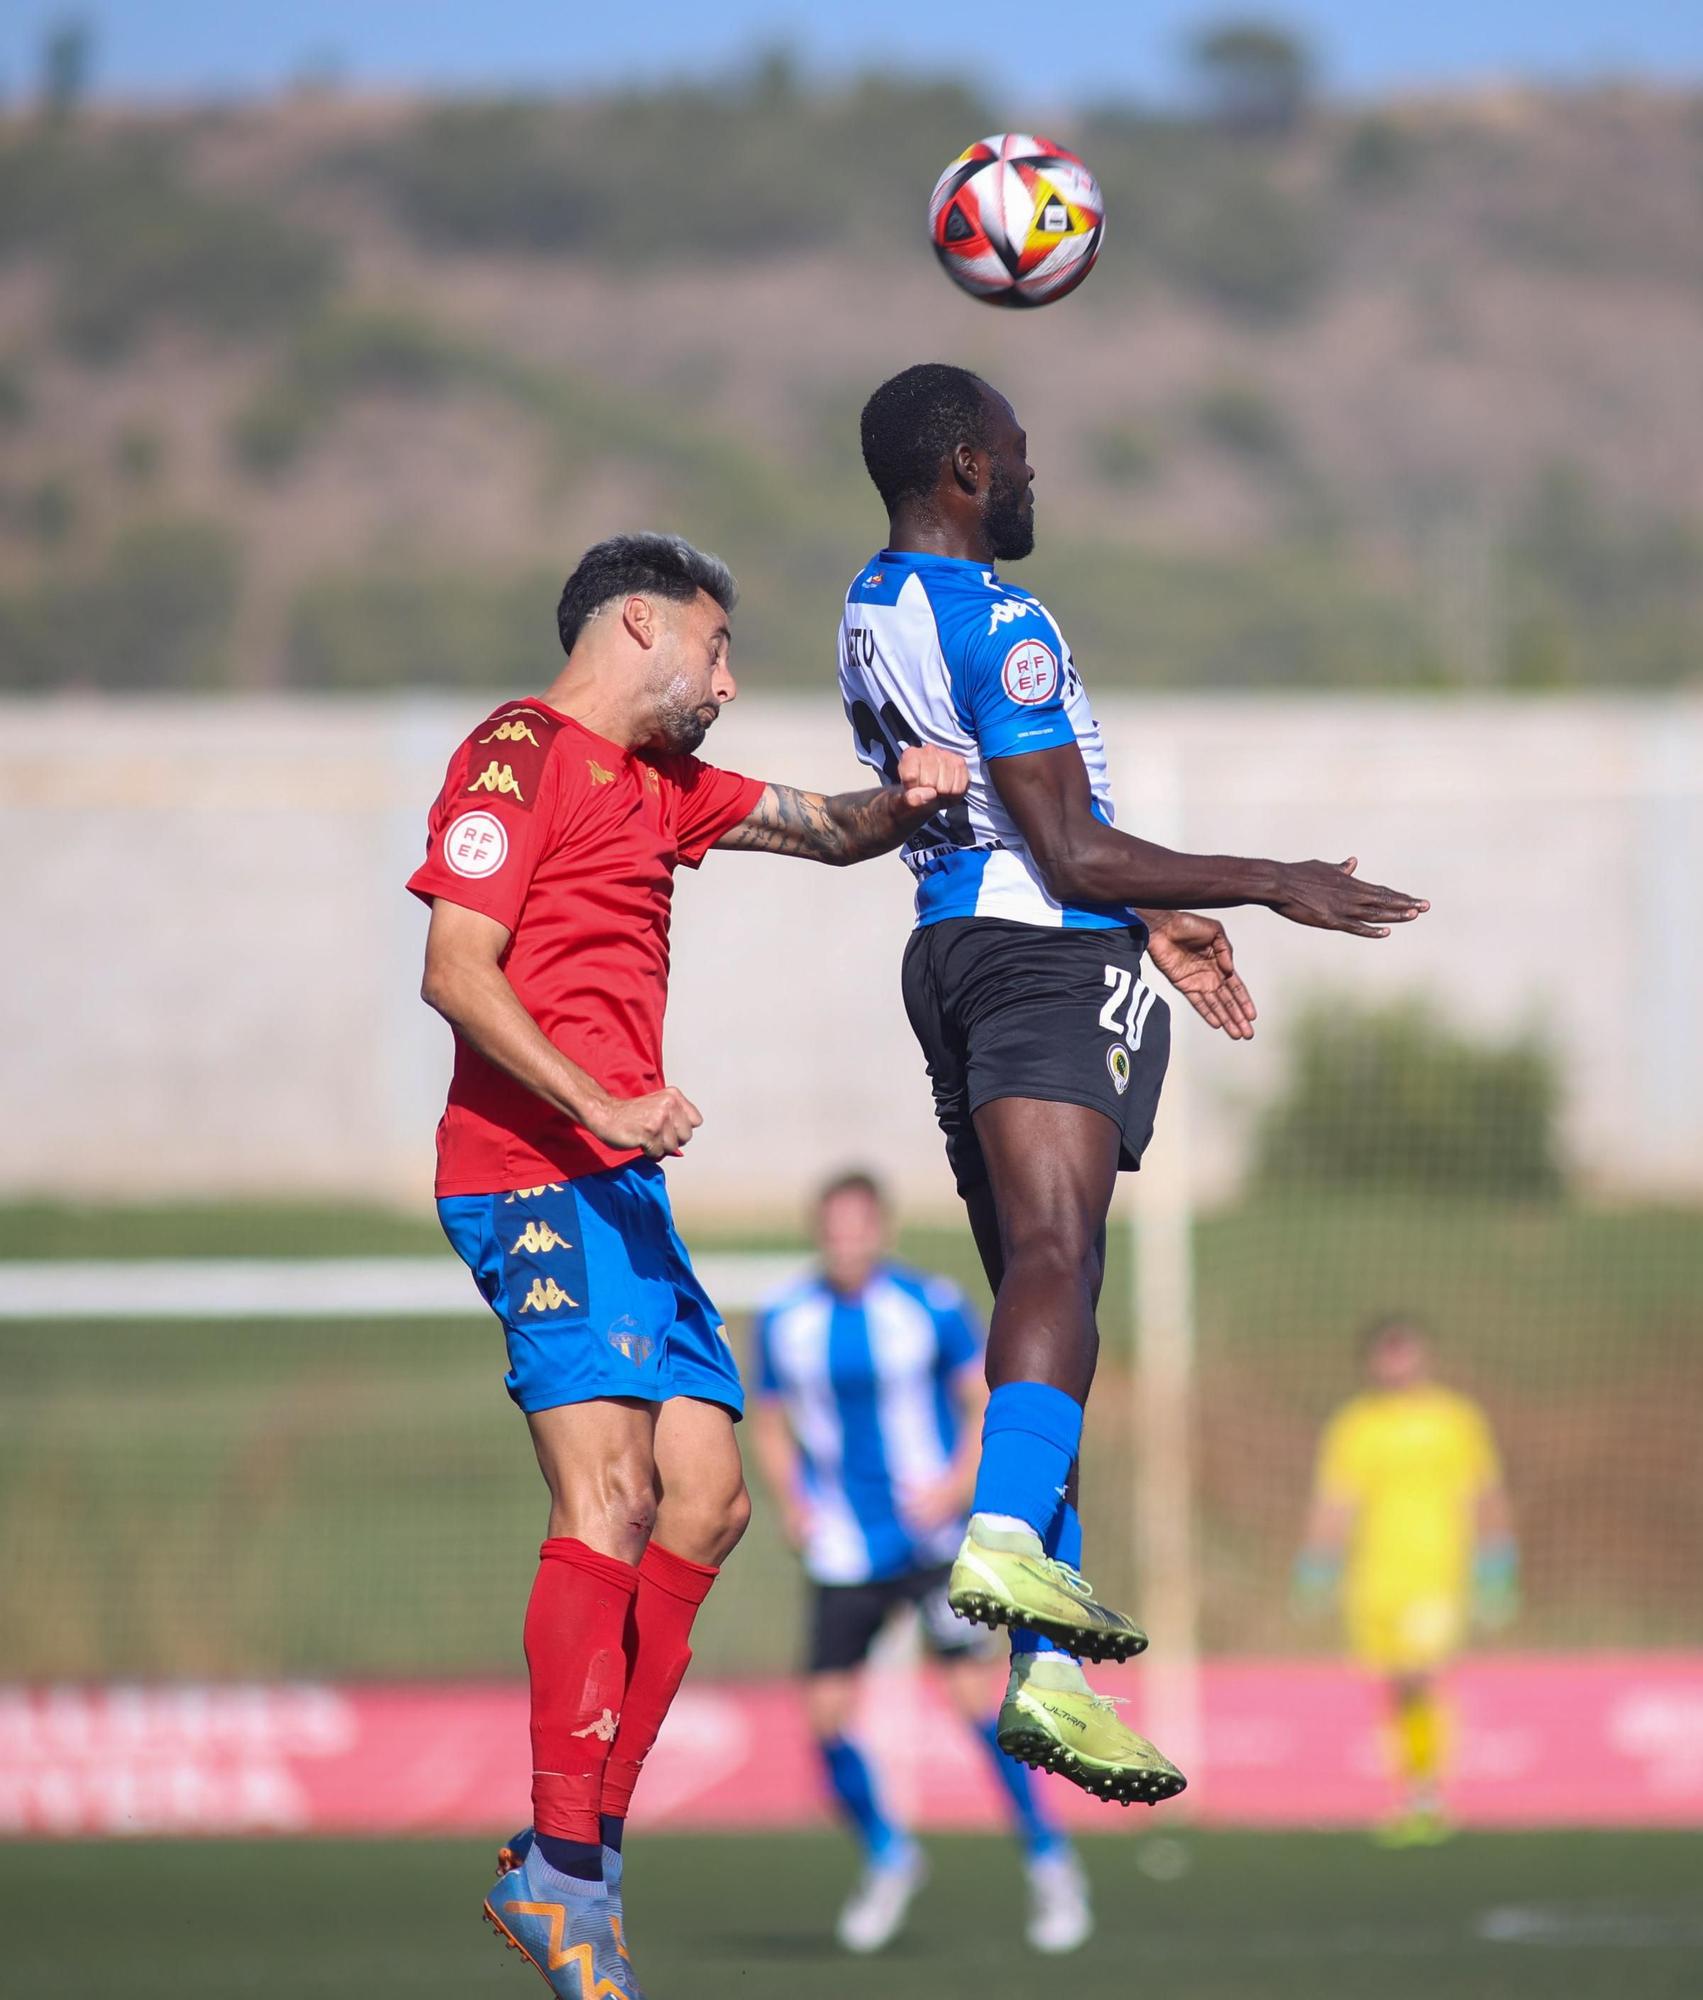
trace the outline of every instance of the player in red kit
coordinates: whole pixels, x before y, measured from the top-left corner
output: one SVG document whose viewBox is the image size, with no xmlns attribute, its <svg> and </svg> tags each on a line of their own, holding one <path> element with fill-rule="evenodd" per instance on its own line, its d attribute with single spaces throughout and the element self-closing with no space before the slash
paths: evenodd
<svg viewBox="0 0 1703 2000">
<path fill-rule="evenodd" d="M 532 1710 L 533 1825 L 506 1848 L 485 1914 L 562 1995 L 638 2000 L 621 1916 L 621 1834 L 636 1779 L 688 1665 L 691 1622 L 750 1514 L 734 1432 L 744 1396 L 721 1323 L 673 1227 L 660 1162 L 686 1145 L 702 1119 L 688 1096 L 664 1080 L 662 1048 L 673 872 L 717 847 L 783 853 L 842 865 L 894 849 L 966 790 L 965 764 L 947 750 L 908 750 L 892 785 L 830 798 L 715 770 L 691 755 L 736 689 L 729 665 L 734 582 L 722 564 L 675 537 L 633 534 L 597 544 L 568 578 L 557 613 L 565 663 L 546 695 L 504 703 L 456 751 L 429 821 L 427 855 L 408 886 L 432 906 L 422 995 L 455 1029 L 455 1071 L 438 1136 L 437 1194 L 444 1228 L 506 1330 L 509 1392 L 526 1416 L 550 1498 L 549 1530 L 524 1624 Z"/>
</svg>

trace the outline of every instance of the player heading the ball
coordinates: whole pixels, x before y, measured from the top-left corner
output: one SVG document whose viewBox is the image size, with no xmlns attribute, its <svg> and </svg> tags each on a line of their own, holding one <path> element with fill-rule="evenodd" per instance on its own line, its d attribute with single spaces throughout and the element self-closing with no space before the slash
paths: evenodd
<svg viewBox="0 0 1703 2000">
<path fill-rule="evenodd" d="M 1058 624 L 1039 600 L 995 570 L 1033 550 L 1035 511 L 1026 435 L 1008 400 L 964 368 L 923 363 L 882 384 L 861 413 L 863 459 L 889 516 L 887 543 L 851 581 L 840 630 L 840 685 L 859 757 L 890 779 L 919 744 L 964 757 L 969 787 L 909 835 L 901 850 L 916 879 L 916 926 L 902 965 L 904 1005 L 927 1060 L 938 1121 L 995 1300 L 987 1351 L 988 1400 L 972 1517 L 951 1575 L 949 1598 L 960 1617 L 1013 1628 L 1013 1664 L 998 1740 L 1014 1757 L 1060 1771 L 1099 1797 L 1152 1803 L 1183 1788 L 1183 1775 L 1090 1690 L 1075 1656 L 1125 1660 L 1148 1643 L 1132 1619 L 1100 1601 L 1079 1570 L 1081 1533 L 1075 1502 L 1084 1403 L 1095 1371 L 1106 1222 L 1118 1171 L 1135 1169 L 1149 1140 L 1169 1051 L 1170 1011 L 1145 976 L 1155 966 L 1211 1026 L 1238 1040 L 1253 1035 L 1255 1014 L 1221 923 L 1190 908 L 1259 904 L 1296 923 L 1377 939 L 1429 907 L 1421 898 L 1358 880 L 1355 865 L 1179 853 L 1117 829 L 1105 753 L 1088 694 Z"/>
</svg>

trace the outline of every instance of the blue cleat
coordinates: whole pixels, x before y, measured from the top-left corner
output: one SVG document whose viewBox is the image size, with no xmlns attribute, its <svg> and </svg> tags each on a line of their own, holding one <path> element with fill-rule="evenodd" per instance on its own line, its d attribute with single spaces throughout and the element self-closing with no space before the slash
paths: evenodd
<svg viewBox="0 0 1703 2000">
<path fill-rule="evenodd" d="M 606 1844 L 602 1847 L 603 1877 L 613 1916 L 624 1945 L 625 1925 L 622 1891 L 624 1856 L 622 1851 Z M 499 1852 L 497 1870 L 498 1877 L 522 1867 L 534 1844 L 534 1829 L 529 1825 L 511 1838 Z"/>
<path fill-rule="evenodd" d="M 510 1948 L 519 1951 L 539 1972 L 559 2000 L 644 2000 L 625 1947 L 618 1897 L 619 1867 L 616 1871 L 617 1896 L 613 1898 L 605 1884 L 574 1881 L 547 1870 L 535 1851 L 531 1827 L 514 1836 L 498 1855 L 498 1880 L 484 1903 L 484 1916 Z"/>
</svg>

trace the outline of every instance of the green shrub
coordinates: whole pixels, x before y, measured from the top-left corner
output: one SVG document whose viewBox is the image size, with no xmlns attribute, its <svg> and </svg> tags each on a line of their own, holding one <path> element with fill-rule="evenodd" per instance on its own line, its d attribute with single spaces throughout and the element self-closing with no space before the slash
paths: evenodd
<svg viewBox="0 0 1703 2000">
<path fill-rule="evenodd" d="M 195 519 L 167 518 L 140 523 L 118 538 L 101 565 L 0 598 L 0 660 L 5 662 L 6 685 L 28 691 L 89 687 L 112 691 L 201 688 L 221 684 L 228 665 L 226 650 L 239 582 L 239 560 L 233 539 L 219 525 Z"/>
<path fill-rule="evenodd" d="M 553 615 L 561 578 L 539 574 L 502 578 L 421 570 L 327 578 L 304 589 L 295 603 L 289 637 L 289 679 L 294 686 L 340 690 L 362 690 L 397 687 L 525 687 L 546 678 L 556 659 Z"/>
<path fill-rule="evenodd" d="M 1129 547 L 1052 542 L 1032 558 L 1035 577 L 1024 579 L 1054 608 L 1095 689 L 1117 687 L 1275 690 L 1338 687 L 1389 689 L 1438 684 L 1444 678 L 1424 621 L 1415 606 L 1374 586 L 1355 563 L 1322 549 L 1294 547 L 1233 557 L 1199 557 Z"/>
<path fill-rule="evenodd" d="M 1295 454 L 1290 426 L 1277 406 L 1261 388 L 1250 382 L 1227 380 L 1203 392 L 1195 406 L 1196 421 L 1203 434 L 1216 445 L 1240 457 L 1273 466 L 1290 464 Z"/>
<path fill-rule="evenodd" d="M 1135 487 L 1151 483 L 1159 474 L 1164 454 L 1158 440 L 1150 430 L 1133 423 L 1104 425 L 1095 431 L 1092 442 L 1093 463 L 1099 476 L 1109 484 L 1126 487 Z"/>
<path fill-rule="evenodd" d="M 1336 161 L 1337 174 L 1344 187 L 1356 195 L 1382 195 L 1409 186 L 1417 176 L 1425 150 L 1423 140 L 1389 116 L 1377 112 L 1359 118 L 1342 139 Z"/>
<path fill-rule="evenodd" d="M 292 323 L 324 297 L 334 274 L 330 245 L 263 206 L 202 193 L 182 179 L 168 146 L 154 136 L 97 141 L 61 131 L 37 131 L 0 147 L 0 253 L 48 258 L 57 268 L 56 320 L 63 340 L 84 359 L 110 362 L 159 318 L 178 319 L 223 336 L 265 332 Z"/>
<path fill-rule="evenodd" d="M 1198 205 L 1189 204 L 1171 222 L 1162 251 L 1173 274 L 1230 311 L 1252 319 L 1274 319 L 1293 314 L 1309 303 L 1321 288 L 1326 261 L 1319 219 L 1313 210 L 1259 178 L 1244 174 L 1225 174 L 1209 187 Z"/>
<path fill-rule="evenodd" d="M 282 471 L 296 460 L 321 422 L 321 409 L 291 381 L 267 381 L 230 420 L 226 434 L 231 455 L 242 468 L 264 478 Z"/>
<path fill-rule="evenodd" d="M 20 428 L 30 418 L 31 402 L 27 377 L 23 364 L 15 357 L 0 359 L 0 429 Z"/>
<path fill-rule="evenodd" d="M 1512 609 L 1507 635 L 1505 673 L 1511 686 L 1552 687 L 1581 683 L 1653 687 L 1675 686 L 1696 678 L 1703 655 L 1703 533 L 1696 523 L 1644 506 L 1610 503 L 1580 467 L 1563 464 L 1548 468 L 1529 492 L 1505 551 L 1507 593 Z"/>
<path fill-rule="evenodd" d="M 160 432 L 152 426 L 132 423 L 124 426 L 115 442 L 114 462 L 122 478 L 132 486 L 143 488 L 154 485 L 163 470 L 166 454 L 165 440 Z"/>
<path fill-rule="evenodd" d="M 226 438 L 233 456 L 244 468 L 262 477 L 277 473 L 293 462 L 346 396 L 375 390 L 433 398 L 465 384 L 485 384 L 515 395 L 527 371 L 496 353 L 460 341 L 409 309 L 395 307 L 334 307 L 308 322 L 298 334 L 278 374 L 263 384 L 230 421 Z"/>
<path fill-rule="evenodd" d="M 989 113 L 959 87 L 870 76 L 831 94 L 803 94 L 789 64 L 770 55 L 746 77 L 569 102 L 528 98 L 439 105 L 425 112 L 394 141 L 361 149 L 345 166 L 382 187 L 405 222 L 429 242 L 547 252 L 609 253 L 628 263 L 678 257 L 768 258 L 804 247 L 834 243 L 916 211 L 921 198 L 950 157 L 989 126 Z"/>
<path fill-rule="evenodd" d="M 1310 1186 L 1352 1189 L 1402 1188 L 1437 1193 L 1553 1198 L 1563 1187 L 1558 1122 L 1561 1089 L 1553 1056 L 1535 1040 L 1481 1041 L 1454 1030 L 1428 1005 L 1413 1001 L 1371 1008 L 1344 1000 L 1320 1000 L 1303 1012 L 1293 1033 L 1291 1067 L 1286 1085 L 1259 1122 L 1252 1179 L 1264 1193 Z"/>
</svg>

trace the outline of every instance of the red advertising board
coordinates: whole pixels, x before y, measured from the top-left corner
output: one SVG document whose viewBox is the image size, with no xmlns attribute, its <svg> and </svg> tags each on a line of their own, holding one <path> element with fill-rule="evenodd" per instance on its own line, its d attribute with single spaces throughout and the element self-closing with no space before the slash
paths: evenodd
<svg viewBox="0 0 1703 2000">
<path fill-rule="evenodd" d="M 19 1836 L 506 1833 L 527 1819 L 526 1692 L 514 1684 L 390 1685 L 279 1684 L 0 1688 L 0 1833 Z M 1466 1825 L 1703 1826 L 1703 1654 L 1491 1658 L 1461 1666 L 1450 1681 L 1458 1754 L 1449 1806 Z M 1203 1824 L 1353 1826 L 1372 1822 L 1389 1804 L 1376 1691 L 1350 1670 L 1333 1664 L 1239 1661 L 1204 1666 L 1189 1715 L 1191 1791 L 1157 1817 L 1113 1811 L 1048 1778 L 1065 1816 L 1090 1827 L 1129 1827 L 1187 1816 Z M 808 1825 L 823 1818 L 821 1788 L 795 1684 L 766 1682 L 687 1684 L 643 1778 L 635 1818 L 654 1827 L 690 1829 Z M 999 1823 L 999 1804 L 981 1746 L 954 1720 L 928 1676 L 903 1674 L 883 1684 L 883 1761 L 898 1810 L 919 1827 L 968 1828 Z M 1108 1692 L 1128 1688 L 1140 1726 L 1143 1669 L 1101 1670 Z"/>
</svg>

